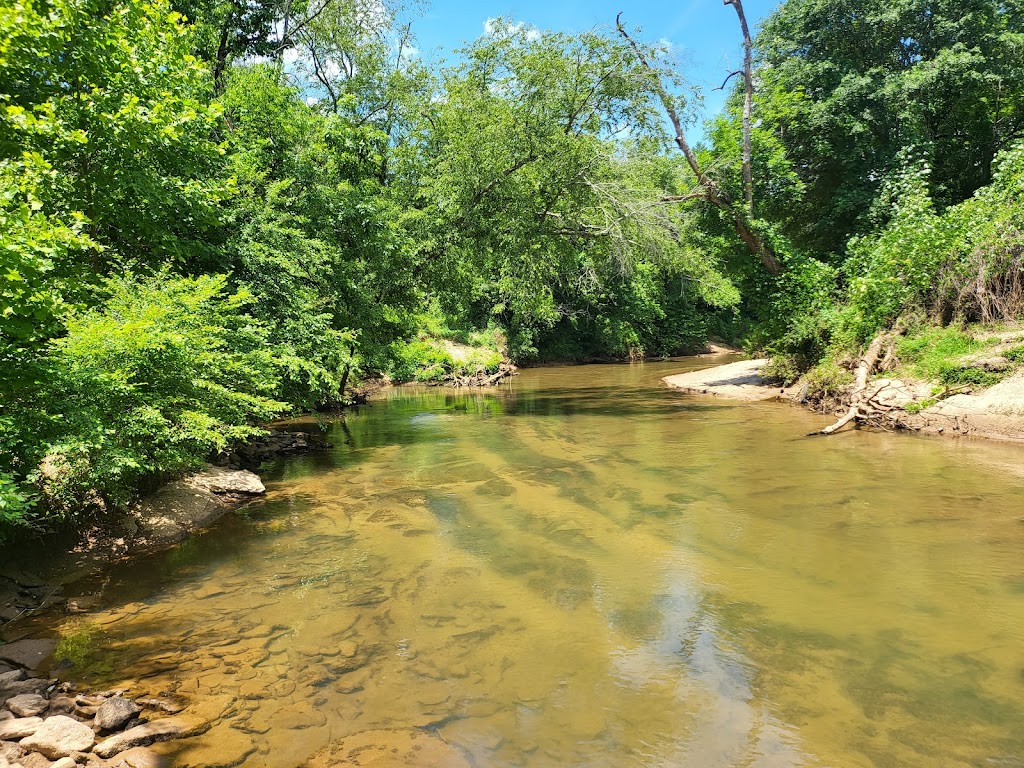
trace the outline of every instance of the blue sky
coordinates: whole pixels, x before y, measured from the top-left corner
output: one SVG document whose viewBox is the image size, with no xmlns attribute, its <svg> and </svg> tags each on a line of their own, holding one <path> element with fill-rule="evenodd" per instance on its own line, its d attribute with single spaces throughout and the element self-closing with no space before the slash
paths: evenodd
<svg viewBox="0 0 1024 768">
<path fill-rule="evenodd" d="M 725 76 L 742 65 L 742 52 L 739 27 L 734 10 L 719 0 L 654 0 L 632 4 L 623 0 L 443 0 L 433 0 L 412 23 L 417 45 L 425 59 L 453 58 L 452 51 L 483 33 L 484 24 L 489 17 L 505 16 L 540 28 L 568 32 L 585 30 L 601 25 L 612 25 L 619 10 L 629 26 L 641 26 L 643 38 L 652 41 L 663 39 L 670 41 L 685 65 L 685 73 L 690 81 L 703 87 L 705 92 L 705 112 L 708 117 L 720 109 L 725 99 L 724 92 L 710 90 L 720 85 Z M 744 0 L 744 9 L 750 24 L 754 27 L 778 5 L 778 0 Z"/>
</svg>

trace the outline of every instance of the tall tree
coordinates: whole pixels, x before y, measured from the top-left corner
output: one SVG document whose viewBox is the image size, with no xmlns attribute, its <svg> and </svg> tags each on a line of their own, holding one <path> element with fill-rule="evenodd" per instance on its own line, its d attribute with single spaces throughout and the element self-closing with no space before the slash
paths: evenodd
<svg viewBox="0 0 1024 768">
<path fill-rule="evenodd" d="M 802 206 L 773 210 L 795 242 L 819 253 L 839 253 L 850 235 L 870 229 L 875 223 L 867 215 L 883 180 L 900 171 L 905 162 L 926 155 L 932 169 L 932 193 L 939 206 L 962 201 L 990 180 L 994 155 L 1024 131 L 1024 8 L 1015 0 L 787 0 L 766 20 L 756 42 L 761 95 L 757 115 L 782 143 L 807 192 Z"/>
</svg>

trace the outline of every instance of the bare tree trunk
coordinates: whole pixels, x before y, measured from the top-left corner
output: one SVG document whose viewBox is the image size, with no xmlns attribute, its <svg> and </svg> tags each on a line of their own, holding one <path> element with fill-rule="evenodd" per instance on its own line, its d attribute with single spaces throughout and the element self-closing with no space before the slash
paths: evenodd
<svg viewBox="0 0 1024 768">
<path fill-rule="evenodd" d="M 685 196 L 686 200 L 701 197 L 730 216 L 735 230 L 750 252 L 759 258 L 767 271 L 774 276 L 782 273 L 782 265 L 770 244 L 753 228 L 749 200 L 747 210 L 740 210 L 727 195 L 701 167 L 698 157 L 686 139 L 683 124 L 669 94 L 665 89 L 661 76 L 650 63 L 640 47 L 629 34 L 622 22 L 620 13 L 616 19 L 617 30 L 630 45 L 640 63 L 650 74 L 655 89 L 675 132 L 674 141 L 684 156 L 699 186 L 703 191 L 702 195 Z M 744 128 L 749 143 L 749 120 Z M 745 165 L 745 180 L 750 166 Z"/>
<path fill-rule="evenodd" d="M 742 169 L 744 192 L 744 197 L 747 204 L 749 216 L 754 217 L 752 161 L 751 117 L 753 100 L 753 87 L 752 56 L 753 44 L 746 18 L 742 6 L 741 0 L 723 0 L 725 5 L 732 5 L 737 13 L 743 38 L 744 52 L 744 61 L 743 70 L 745 90 L 742 117 Z"/>
</svg>

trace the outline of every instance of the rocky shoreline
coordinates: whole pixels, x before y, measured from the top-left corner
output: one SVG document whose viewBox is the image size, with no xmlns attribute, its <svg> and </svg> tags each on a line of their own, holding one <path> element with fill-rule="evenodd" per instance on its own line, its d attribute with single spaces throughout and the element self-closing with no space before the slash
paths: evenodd
<svg viewBox="0 0 1024 768">
<path fill-rule="evenodd" d="M 80 765 L 89 768 L 160 768 L 166 764 L 165 758 L 147 748 L 154 743 L 200 734 L 210 727 L 210 721 L 197 713 L 190 713 L 188 703 L 163 693 L 128 696 L 125 690 L 84 693 L 77 692 L 75 684 L 46 677 L 34 677 L 35 671 L 52 653 L 55 642 L 43 639 L 23 639 L 0 647 L 0 768 L 74 768 Z"/>
<path fill-rule="evenodd" d="M 0 571 L 0 652 L 0 768 L 158 768 L 167 764 L 162 756 L 148 748 L 151 744 L 202 734 L 221 715 L 199 701 L 193 704 L 171 691 L 121 690 L 81 693 L 74 683 L 38 674 L 52 661 L 56 641 L 9 629 L 16 622 L 41 610 L 62 608 L 69 614 L 87 613 L 99 599 L 94 595 L 65 597 L 63 585 L 7 564 Z M 317 434 L 274 430 L 207 465 L 203 470 L 165 484 L 118 517 L 108 519 L 82 534 L 65 553 L 66 571 L 78 577 L 111 562 L 166 549 L 266 492 L 260 477 L 251 471 L 270 458 L 304 453 L 329 447 Z"/>
</svg>

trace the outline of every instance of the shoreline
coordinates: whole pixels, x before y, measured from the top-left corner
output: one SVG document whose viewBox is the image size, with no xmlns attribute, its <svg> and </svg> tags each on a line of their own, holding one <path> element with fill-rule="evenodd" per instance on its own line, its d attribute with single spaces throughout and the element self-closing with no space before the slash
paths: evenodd
<svg viewBox="0 0 1024 768">
<path fill-rule="evenodd" d="M 870 381 L 879 400 L 888 408 L 886 428 L 918 434 L 948 437 L 962 437 L 1019 443 L 1024 442 L 1024 374 L 1009 377 L 989 387 L 966 393 L 957 394 L 924 407 L 913 407 L 926 402 L 932 386 L 927 382 L 880 378 Z M 759 375 L 768 359 L 754 359 L 735 362 L 663 377 L 665 385 L 684 393 L 751 402 L 779 400 L 802 406 L 824 415 L 835 416 L 846 410 L 848 403 L 843 398 L 817 407 L 807 399 L 805 387 L 799 381 L 789 387 L 783 387 Z"/>
</svg>

